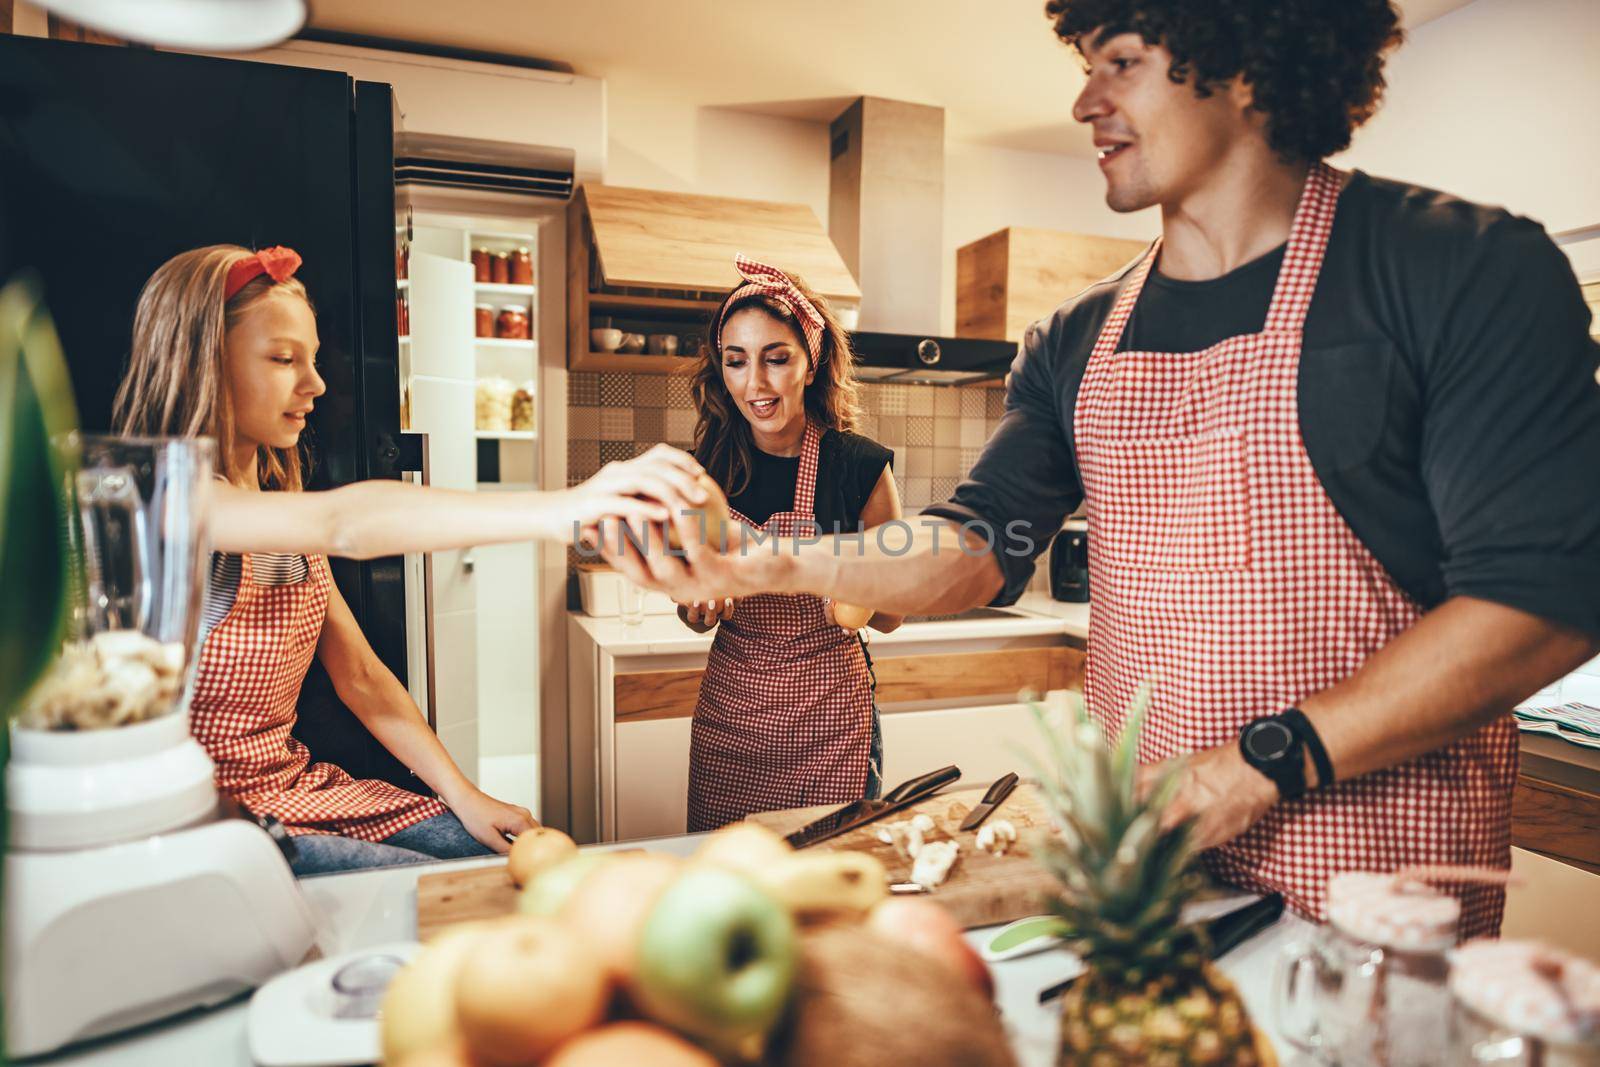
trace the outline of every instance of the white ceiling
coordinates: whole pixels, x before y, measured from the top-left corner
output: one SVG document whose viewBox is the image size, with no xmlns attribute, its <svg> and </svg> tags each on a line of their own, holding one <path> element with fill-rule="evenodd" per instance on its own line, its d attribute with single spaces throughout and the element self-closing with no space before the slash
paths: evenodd
<svg viewBox="0 0 1600 1067">
<path fill-rule="evenodd" d="M 690 106 L 717 107 L 827 122 L 857 95 L 872 95 L 940 106 L 946 110 L 948 138 L 1004 147 L 1092 156 L 1088 135 L 1068 114 L 1082 79 L 1074 58 L 1053 36 L 1040 0 L 812 0 L 803 4 L 752 0 L 456 0 L 313 0 L 313 27 L 521 55 L 566 63 L 575 71 L 670 95 Z M 1398 0 L 1410 29 L 1466 4 L 1471 0 Z"/>
</svg>

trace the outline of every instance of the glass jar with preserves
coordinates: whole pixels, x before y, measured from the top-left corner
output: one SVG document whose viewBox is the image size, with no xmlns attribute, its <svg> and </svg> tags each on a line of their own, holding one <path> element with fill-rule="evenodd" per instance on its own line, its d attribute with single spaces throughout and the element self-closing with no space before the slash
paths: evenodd
<svg viewBox="0 0 1600 1067">
<path fill-rule="evenodd" d="M 1460 946 L 1453 954 L 1449 983 L 1455 1002 L 1455 1053 L 1451 1063 L 1498 1064 L 1507 1067 L 1578 1067 L 1600 1063 L 1600 966 L 1552 946 L 1529 941 L 1479 941 Z"/>
<path fill-rule="evenodd" d="M 409 247 L 404 241 L 396 240 L 396 274 L 397 280 L 406 280 L 408 276 L 409 252 Z"/>
<path fill-rule="evenodd" d="M 471 254 L 471 260 L 474 272 L 474 281 L 478 283 L 487 283 L 491 281 L 492 268 L 491 263 L 491 254 L 487 248 L 480 247 L 473 250 Z"/>
<path fill-rule="evenodd" d="M 530 380 L 517 387 L 512 400 L 510 424 L 512 431 L 532 431 L 534 427 L 534 383 Z"/>
<path fill-rule="evenodd" d="M 530 319 L 526 308 L 520 305 L 506 305 L 501 307 L 496 321 L 496 337 L 508 339 L 531 339 Z"/>
<path fill-rule="evenodd" d="M 504 284 L 508 282 L 509 272 L 509 258 L 506 252 L 498 252 L 493 254 L 490 262 L 491 272 L 490 281 L 495 284 Z"/>
<path fill-rule="evenodd" d="M 491 304 L 482 303 L 475 305 L 475 336 L 482 338 L 491 338 L 496 336 L 496 318 L 495 309 Z"/>
<path fill-rule="evenodd" d="M 404 293 L 397 293 L 397 332 L 400 337 L 409 337 L 409 309 L 407 297 Z"/>
<path fill-rule="evenodd" d="M 530 249 L 526 247 L 519 247 L 510 253 L 508 268 L 510 283 L 520 285 L 533 285 L 533 267 Z"/>
<path fill-rule="evenodd" d="M 491 431 L 509 431 L 511 427 L 513 401 L 516 389 L 509 379 L 494 377 L 481 379 L 476 382 L 475 399 L 475 425 L 478 430 Z"/>
</svg>

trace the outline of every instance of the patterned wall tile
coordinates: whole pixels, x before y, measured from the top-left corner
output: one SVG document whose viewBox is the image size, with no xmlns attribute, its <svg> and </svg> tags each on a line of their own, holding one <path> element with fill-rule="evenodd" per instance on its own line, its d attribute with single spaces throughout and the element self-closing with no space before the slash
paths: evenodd
<svg viewBox="0 0 1600 1067">
<path fill-rule="evenodd" d="M 931 503 L 931 479 L 926 477 L 912 477 L 907 479 L 905 494 L 907 510 L 915 509 L 919 510 Z"/>
<path fill-rule="evenodd" d="M 985 394 L 988 390 L 981 388 L 959 388 L 954 390 L 959 396 L 959 413 L 962 418 L 983 418 L 985 414 Z"/>
<path fill-rule="evenodd" d="M 934 395 L 936 389 L 930 386 L 907 386 L 908 392 L 906 412 L 912 416 L 932 416 L 934 412 Z"/>
<path fill-rule="evenodd" d="M 862 384 L 858 394 L 862 411 L 866 413 L 877 414 L 881 412 L 881 387 L 869 384 Z"/>
<path fill-rule="evenodd" d="M 960 462 L 960 450 L 956 448 L 935 448 L 932 475 L 938 478 L 955 478 L 960 476 L 963 472 Z"/>
<path fill-rule="evenodd" d="M 634 412 L 631 407 L 615 409 L 608 407 L 600 411 L 600 438 L 604 441 L 632 441 L 634 437 Z"/>
<path fill-rule="evenodd" d="M 887 415 L 905 415 L 907 411 L 907 386 L 890 384 L 875 387 L 879 392 L 880 413 Z"/>
<path fill-rule="evenodd" d="M 690 382 L 690 377 L 686 375 L 672 375 L 666 377 L 666 406 L 670 408 L 691 408 L 693 404 Z"/>
<path fill-rule="evenodd" d="M 985 392 L 985 414 L 987 418 L 997 419 L 1004 414 L 1005 394 L 1005 389 L 984 389 L 980 391 Z"/>
<path fill-rule="evenodd" d="M 929 503 L 938 503 L 947 501 L 953 496 L 959 477 L 936 477 L 931 481 Z"/>
<path fill-rule="evenodd" d="M 986 420 L 980 417 L 962 417 L 959 421 L 959 445 L 964 448 L 981 447 L 987 439 Z"/>
<path fill-rule="evenodd" d="M 934 414 L 939 417 L 951 416 L 952 418 L 961 414 L 960 389 L 952 387 L 933 388 L 934 398 Z"/>
<path fill-rule="evenodd" d="M 878 424 L 878 415 L 871 413 L 862 413 L 858 418 L 855 432 L 872 440 L 881 442 Z"/>
<path fill-rule="evenodd" d="M 648 445 L 652 445 L 666 440 L 666 431 L 665 427 L 666 413 L 663 408 L 638 406 L 633 410 L 633 436 L 636 441 Z"/>
<path fill-rule="evenodd" d="M 934 419 L 934 446 L 939 447 L 954 448 L 960 446 L 960 419 L 955 417 L 936 417 Z"/>
<path fill-rule="evenodd" d="M 877 416 L 878 436 L 874 439 L 887 447 L 904 444 L 906 440 L 906 415 L 889 415 L 885 414 Z"/>
<path fill-rule="evenodd" d="M 568 409 L 568 435 L 570 441 L 597 441 L 600 437 L 600 408 L 593 406 L 575 406 Z"/>
<path fill-rule="evenodd" d="M 574 476 L 580 481 L 586 479 L 596 473 L 600 466 L 600 442 L 593 440 L 571 440 L 568 445 L 568 470 L 569 478 Z"/>
<path fill-rule="evenodd" d="M 602 465 L 613 462 L 624 461 L 633 457 L 633 441 L 604 441 L 599 443 L 600 460 Z"/>
<path fill-rule="evenodd" d="M 913 446 L 908 451 L 906 472 L 908 477 L 913 479 L 931 477 L 934 473 L 934 450 L 930 448 Z"/>
<path fill-rule="evenodd" d="M 909 416 L 907 420 L 906 444 L 916 447 L 929 447 L 933 445 L 933 419 L 929 416 Z"/>
<path fill-rule="evenodd" d="M 665 410 L 665 440 L 678 447 L 686 447 L 692 442 L 697 416 L 695 412 L 686 408 L 673 407 Z"/>
<path fill-rule="evenodd" d="M 970 471 L 977 462 L 982 453 L 982 448 L 960 448 L 961 464 L 961 471 L 963 476 Z"/>
<path fill-rule="evenodd" d="M 600 389 L 601 405 L 608 408 L 631 408 L 634 403 L 634 374 L 611 374 L 601 374 Z"/>
<path fill-rule="evenodd" d="M 638 375 L 635 380 L 634 389 L 634 403 L 636 407 L 663 408 L 667 406 L 667 377 L 663 375 Z"/>
<path fill-rule="evenodd" d="M 893 456 L 892 467 L 898 479 L 903 479 L 907 476 L 906 467 L 908 460 L 909 449 L 904 444 L 897 444 L 891 447 Z"/>
<path fill-rule="evenodd" d="M 596 374 L 580 373 L 569 373 L 567 381 L 568 405 L 598 406 L 601 402 L 600 393 L 600 376 Z"/>
</svg>

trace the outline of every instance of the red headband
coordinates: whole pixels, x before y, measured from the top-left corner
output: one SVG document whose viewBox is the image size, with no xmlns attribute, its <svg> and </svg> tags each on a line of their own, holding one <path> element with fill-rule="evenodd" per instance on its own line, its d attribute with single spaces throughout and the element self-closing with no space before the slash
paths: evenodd
<svg viewBox="0 0 1600 1067">
<path fill-rule="evenodd" d="M 292 249 L 280 246 L 274 246 L 257 252 L 230 267 L 226 276 L 224 295 L 225 302 L 232 299 L 243 287 L 260 274 L 266 273 L 278 284 L 294 276 L 302 262 L 300 255 Z"/>
<path fill-rule="evenodd" d="M 729 297 L 723 307 L 730 307 L 739 299 L 751 293 L 761 292 L 774 296 L 790 308 L 798 320 L 814 366 L 821 363 L 821 342 L 825 326 L 823 318 L 812 303 L 794 284 L 788 275 L 777 268 L 755 261 L 741 254 L 735 254 L 734 265 L 746 282 Z M 722 324 L 721 320 L 717 323 L 716 346 L 720 351 Z"/>
</svg>

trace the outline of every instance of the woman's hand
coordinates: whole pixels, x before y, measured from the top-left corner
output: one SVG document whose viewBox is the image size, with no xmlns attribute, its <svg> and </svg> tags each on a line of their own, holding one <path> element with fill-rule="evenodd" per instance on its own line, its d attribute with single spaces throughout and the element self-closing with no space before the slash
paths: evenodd
<svg viewBox="0 0 1600 1067">
<path fill-rule="evenodd" d="M 823 603 L 824 613 L 827 622 L 832 625 L 838 626 L 851 632 L 855 632 L 859 627 L 847 626 L 839 621 L 834 610 L 834 600 L 830 597 L 823 597 Z"/>
<path fill-rule="evenodd" d="M 697 601 L 678 605 L 680 618 L 697 632 L 703 633 L 715 627 L 719 622 L 732 618 L 737 604 L 737 598 L 728 597 L 707 601 Z"/>
<path fill-rule="evenodd" d="M 690 454 L 661 443 L 632 460 L 610 462 L 587 481 L 569 489 L 551 494 L 549 537 L 571 545 L 584 530 L 596 527 L 606 520 L 623 519 L 636 530 L 665 523 L 675 516 L 706 503 L 706 490 L 695 481 L 703 470 Z"/>
<path fill-rule="evenodd" d="M 505 835 L 516 835 L 535 828 L 539 825 L 528 809 L 496 800 L 480 790 L 474 790 L 449 805 L 463 825 L 476 840 L 499 853 L 508 853 L 511 846 Z"/>
</svg>

